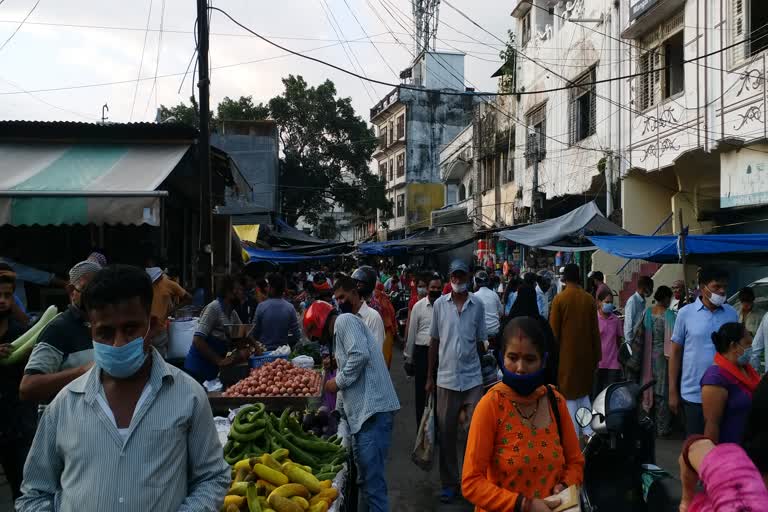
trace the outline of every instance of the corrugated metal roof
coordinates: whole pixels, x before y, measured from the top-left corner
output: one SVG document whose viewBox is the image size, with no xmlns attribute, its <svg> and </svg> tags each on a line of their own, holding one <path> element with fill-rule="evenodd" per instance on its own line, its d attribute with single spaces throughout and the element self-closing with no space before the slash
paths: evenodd
<svg viewBox="0 0 768 512">
<path fill-rule="evenodd" d="M 148 122 L 126 123 L 91 123 L 68 121 L 23 121 L 0 121 L 0 139 L 21 140 L 25 139 L 44 140 L 62 140 L 95 141 L 104 140 L 113 141 L 117 140 L 124 141 L 191 141 L 197 138 L 199 133 L 196 127 L 181 123 L 152 123 Z"/>
</svg>

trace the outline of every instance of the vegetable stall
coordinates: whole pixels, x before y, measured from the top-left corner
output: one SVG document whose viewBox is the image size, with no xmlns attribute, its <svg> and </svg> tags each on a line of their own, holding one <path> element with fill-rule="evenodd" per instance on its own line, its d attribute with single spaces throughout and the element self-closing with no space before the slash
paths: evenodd
<svg viewBox="0 0 768 512">
<path fill-rule="evenodd" d="M 223 457 L 232 468 L 232 483 L 224 499 L 223 512 L 336 512 L 355 509 L 352 498 L 354 481 L 351 476 L 352 463 L 348 440 L 337 434 L 337 416 L 322 404 L 324 374 L 320 368 L 305 368 L 280 357 L 251 369 L 248 375 L 219 393 L 208 393 L 214 413 L 226 414 L 227 418 L 216 418 L 223 447 Z"/>
</svg>

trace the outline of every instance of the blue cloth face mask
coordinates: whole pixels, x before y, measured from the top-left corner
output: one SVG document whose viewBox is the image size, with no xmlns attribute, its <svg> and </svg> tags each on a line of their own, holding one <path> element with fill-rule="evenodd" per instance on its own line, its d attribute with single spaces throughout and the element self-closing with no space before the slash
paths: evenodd
<svg viewBox="0 0 768 512">
<path fill-rule="evenodd" d="M 502 382 L 508 386 L 521 396 L 527 396 L 534 392 L 538 387 L 546 383 L 545 373 L 548 354 L 545 353 L 542 362 L 542 367 L 535 372 L 523 375 L 507 370 L 503 363 L 503 356 L 499 352 L 498 360 L 502 373 Z"/>
<path fill-rule="evenodd" d="M 129 377 L 135 374 L 142 366 L 146 360 L 148 354 L 144 352 L 144 337 L 138 337 L 130 342 L 119 347 L 93 341 L 94 353 L 94 360 L 95 364 L 112 377 L 121 379 Z"/>
<path fill-rule="evenodd" d="M 602 306 L 602 311 L 607 314 L 612 314 L 615 310 L 615 306 L 611 303 L 604 303 Z"/>
<path fill-rule="evenodd" d="M 737 361 L 738 365 L 743 367 L 747 365 L 750 361 L 752 354 L 752 346 L 747 347 L 742 347 L 744 351 L 739 357 Z"/>
</svg>

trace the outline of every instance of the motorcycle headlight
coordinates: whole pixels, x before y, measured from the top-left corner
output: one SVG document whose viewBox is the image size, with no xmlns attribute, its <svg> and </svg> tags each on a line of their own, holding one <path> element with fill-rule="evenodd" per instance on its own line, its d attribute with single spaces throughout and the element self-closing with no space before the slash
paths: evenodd
<svg viewBox="0 0 768 512">
<path fill-rule="evenodd" d="M 634 408 L 634 399 L 631 392 L 627 386 L 618 386 L 613 389 L 608 400 L 608 406 L 606 413 L 617 410 L 628 410 Z"/>
</svg>

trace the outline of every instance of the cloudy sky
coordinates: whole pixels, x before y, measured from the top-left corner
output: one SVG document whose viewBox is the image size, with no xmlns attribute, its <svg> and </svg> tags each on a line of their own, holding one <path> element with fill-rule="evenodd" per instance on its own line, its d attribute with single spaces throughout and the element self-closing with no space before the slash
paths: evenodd
<svg viewBox="0 0 768 512">
<path fill-rule="evenodd" d="M 109 105 L 109 119 L 118 122 L 154 120 L 156 106 L 187 102 L 192 92 L 192 71 L 181 82 L 194 49 L 195 0 L 0 0 L 0 119 L 99 121 L 103 103 Z M 286 47 L 347 68 L 361 66 L 368 77 L 396 83 L 394 72 L 406 68 L 413 56 L 413 31 L 410 0 L 213 0 L 214 4 L 257 32 Z M 255 101 L 265 101 L 282 91 L 281 77 L 300 73 L 312 85 L 328 78 L 335 82 L 340 95 L 352 97 L 355 110 L 367 120 L 369 108 L 390 90 L 386 86 L 367 84 L 333 69 L 287 54 L 245 33 L 222 15 L 214 12 L 211 24 L 212 106 L 225 96 L 252 95 Z M 465 51 L 466 84 L 485 90 L 495 90 L 495 80 L 488 77 L 499 67 L 498 51 L 502 44 L 443 3 L 440 12 L 437 49 Z M 512 1 L 490 0 L 451 0 L 452 4 L 464 11 L 490 32 L 503 39 L 511 22 Z"/>
</svg>

